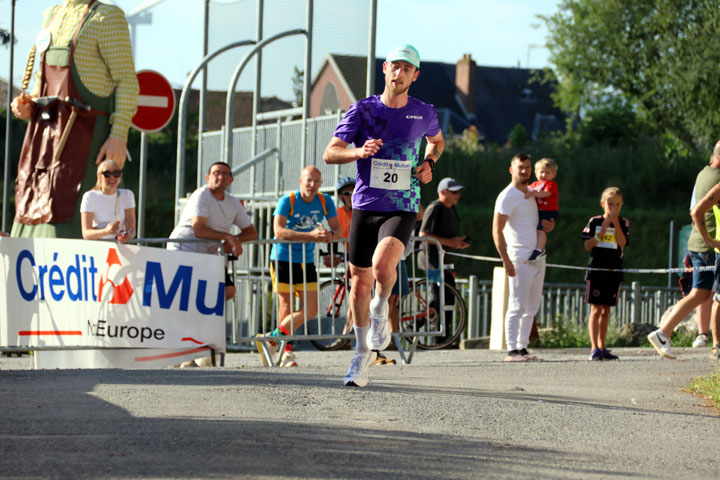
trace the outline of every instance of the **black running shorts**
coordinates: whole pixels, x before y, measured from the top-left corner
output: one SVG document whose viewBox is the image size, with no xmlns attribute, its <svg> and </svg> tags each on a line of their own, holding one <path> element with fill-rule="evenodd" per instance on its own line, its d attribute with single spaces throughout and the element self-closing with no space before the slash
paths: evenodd
<svg viewBox="0 0 720 480">
<path fill-rule="evenodd" d="M 349 239 L 350 248 L 349 255 L 349 260 L 351 264 L 357 267 L 367 268 L 372 266 L 372 258 L 376 247 L 383 238 L 390 236 L 396 238 L 406 245 L 413 232 L 416 221 L 416 213 L 400 211 L 390 212 L 377 212 L 354 209 L 351 224 Z"/>
<path fill-rule="evenodd" d="M 615 306 L 617 305 L 621 282 L 617 279 L 617 275 L 609 275 L 586 281 L 586 290 L 585 299 L 586 303 L 590 304 L 608 306 Z"/>
</svg>

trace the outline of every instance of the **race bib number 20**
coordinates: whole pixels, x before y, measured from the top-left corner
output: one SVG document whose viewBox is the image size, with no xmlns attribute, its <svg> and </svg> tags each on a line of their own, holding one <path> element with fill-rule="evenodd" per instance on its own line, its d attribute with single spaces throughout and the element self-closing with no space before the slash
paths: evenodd
<svg viewBox="0 0 720 480">
<path fill-rule="evenodd" d="M 388 190 L 408 190 L 410 187 L 410 178 L 412 163 L 410 160 L 405 161 L 374 158 L 372 162 L 370 181 L 370 187 Z"/>
</svg>

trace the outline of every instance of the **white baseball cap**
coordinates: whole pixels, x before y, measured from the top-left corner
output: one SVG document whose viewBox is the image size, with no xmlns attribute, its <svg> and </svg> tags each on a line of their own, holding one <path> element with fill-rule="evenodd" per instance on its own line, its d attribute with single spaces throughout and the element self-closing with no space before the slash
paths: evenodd
<svg viewBox="0 0 720 480">
<path fill-rule="evenodd" d="M 394 49 L 388 54 L 386 58 L 386 62 L 390 62 L 402 60 L 407 62 L 413 65 L 418 69 L 420 68 L 420 56 L 416 48 L 409 44 L 404 44 Z"/>
</svg>

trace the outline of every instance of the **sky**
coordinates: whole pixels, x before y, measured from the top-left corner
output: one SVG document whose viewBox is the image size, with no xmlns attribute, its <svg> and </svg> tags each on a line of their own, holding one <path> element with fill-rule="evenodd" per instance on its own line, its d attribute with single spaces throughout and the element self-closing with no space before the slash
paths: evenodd
<svg viewBox="0 0 720 480">
<path fill-rule="evenodd" d="M 410 42 L 419 50 L 422 60 L 456 63 L 464 54 L 470 54 L 479 65 L 540 68 L 548 66 L 548 51 L 544 47 L 546 30 L 536 15 L 549 15 L 557 11 L 557 0 L 378 0 L 376 54 L 380 59 L 397 45 Z M 181 87 L 202 58 L 203 0 L 166 0 L 152 7 L 152 24 L 137 25 L 135 41 L 135 61 L 137 70 L 149 69 L 159 71 L 175 86 Z M 313 74 L 317 71 L 327 51 L 364 55 L 367 50 L 367 2 L 356 0 L 315 0 L 315 24 L 321 23 L 314 36 Z M 293 67 L 303 67 L 304 40 L 299 36 L 281 40 L 264 51 L 263 72 L 263 95 L 274 95 L 286 100 L 293 99 L 291 79 Z M 212 24 L 211 50 L 232 41 L 255 38 L 255 0 L 216 0 L 212 4 L 216 15 Z M 27 55 L 40 29 L 41 12 L 60 0 L 16 0 L 15 26 L 17 39 L 13 75 L 16 85 L 20 83 Z M 265 0 L 265 37 L 281 31 L 305 27 L 305 0 Z M 249 46 L 218 57 L 211 65 L 210 89 L 227 90 L 234 68 L 247 53 Z M 250 63 L 239 79 L 237 90 L 251 90 L 254 83 L 254 61 Z M 0 0 L 0 27 L 9 31 L 12 0 Z M 114 3 L 128 13 L 148 0 L 102 0 L 106 3 Z M 0 77 L 7 79 L 9 75 L 9 49 L 0 47 Z"/>
</svg>

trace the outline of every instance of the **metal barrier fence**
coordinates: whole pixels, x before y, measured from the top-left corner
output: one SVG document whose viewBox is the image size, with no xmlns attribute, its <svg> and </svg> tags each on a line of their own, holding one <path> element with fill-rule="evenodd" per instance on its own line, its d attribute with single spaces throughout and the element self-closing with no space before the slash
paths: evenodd
<svg viewBox="0 0 720 480">
<path fill-rule="evenodd" d="M 270 274 L 270 250 L 274 243 L 300 243 L 274 240 L 257 240 L 244 244 L 245 252 L 234 263 L 233 273 L 237 293 L 226 310 L 229 351 L 244 351 L 254 349 L 258 336 L 277 329 L 279 312 L 278 298 L 272 293 L 272 282 Z M 344 333 L 349 290 L 344 267 L 332 267 L 318 266 L 317 294 L 319 314 L 310 316 L 310 320 L 285 340 L 307 340 L 326 341 L 353 338 L 352 334 Z M 682 297 L 679 288 L 646 286 L 634 281 L 631 285 L 622 285 L 617 307 L 611 313 L 616 324 L 640 323 L 659 324 L 663 314 Z M 585 303 L 585 284 L 558 284 L 546 283 L 543 292 L 543 300 L 537 318 L 539 327 L 552 327 L 561 321 L 584 325 L 589 314 L 589 305 Z M 465 339 L 488 336 L 490 332 L 492 305 L 492 280 L 479 280 L 475 275 L 465 279 L 456 279 L 456 288 L 468 308 L 461 312 L 457 309 L 452 309 L 453 323 L 461 313 L 468 316 L 460 338 Z M 401 314 L 429 307 L 417 303 L 418 284 L 425 285 L 424 297 L 431 296 L 427 286 L 441 279 L 416 267 L 414 251 L 407 261 L 411 292 L 406 301 L 399 303 Z M 408 326 L 399 336 L 404 337 L 435 336 L 442 334 L 437 323 L 438 330 L 422 330 L 411 314 Z M 336 318 L 327 315 L 328 302 L 333 301 L 334 285 L 344 284 L 342 305 Z M 413 241 L 420 242 L 425 249 L 429 241 L 438 246 L 442 259 L 443 251 L 438 242 L 428 237 L 412 237 Z M 166 244 L 170 239 L 139 239 L 132 242 L 140 244 Z M 440 288 L 441 311 L 446 309 L 445 289 Z M 315 259 L 320 260 L 320 246 L 315 244 Z M 291 283 L 305 283 L 305 278 L 291 279 Z M 346 252 L 342 252 L 343 264 L 347 264 Z M 332 285 L 330 294 L 322 287 Z M 205 239 L 188 242 L 212 242 Z M 262 217 L 271 214 L 269 208 Z M 334 245 L 342 243 L 339 239 Z"/>
<path fill-rule="evenodd" d="M 235 265 L 233 272 L 236 294 L 232 308 L 227 308 L 228 334 L 228 351 L 254 350 L 256 342 L 274 340 L 281 342 L 300 340 L 323 342 L 338 340 L 350 340 L 355 337 L 345 329 L 350 288 L 344 267 L 320 265 L 320 245 L 314 244 L 314 257 L 318 274 L 317 291 L 308 292 L 306 272 L 299 278 L 290 277 L 290 292 L 297 286 L 303 293 L 295 301 L 293 310 L 303 314 L 297 324 L 291 323 L 290 334 L 279 337 L 270 337 L 269 332 L 276 330 L 286 312 L 281 312 L 280 299 L 272 290 L 271 266 L 277 272 L 277 261 L 269 259 L 272 245 L 303 243 L 277 240 L 256 240 L 245 244 L 246 252 Z M 409 363 L 421 337 L 442 337 L 459 322 L 465 322 L 464 311 L 452 304 L 447 309 L 443 277 L 415 268 L 414 251 L 407 261 L 411 291 L 398 304 L 401 331 L 395 334 L 398 344 L 402 338 L 413 338 L 398 345 L 402 360 Z M 441 260 L 443 255 L 439 242 L 429 237 L 412 237 L 425 248 L 431 242 L 439 248 Z M 340 254 L 343 265 L 347 265 L 346 251 Z M 307 263 L 306 253 L 303 248 L 301 263 Z M 411 355 L 405 359 L 403 351 L 406 347 Z M 328 244 L 337 246 L 343 241 L 339 240 Z M 290 263 L 294 260 L 291 248 Z M 318 311 L 314 311 L 315 299 Z M 435 312 L 446 312 L 442 316 Z M 444 322 L 438 318 L 448 318 Z M 335 255 L 336 249 L 329 255 Z"/>
<path fill-rule="evenodd" d="M 253 350 L 258 335 L 274 330 L 278 323 L 278 302 L 272 291 L 272 282 L 270 276 L 270 250 L 273 243 L 299 243 L 274 240 L 258 240 L 244 244 L 246 251 L 234 264 L 236 295 L 226 312 L 229 351 Z M 643 286 L 637 281 L 629 285 L 622 285 L 617 307 L 612 310 L 611 317 L 618 325 L 637 323 L 659 324 L 664 313 L 683 296 L 678 288 Z M 584 301 L 586 284 L 561 284 L 545 283 L 543 291 L 543 300 L 537 316 L 538 326 L 551 328 L 561 321 L 584 325 L 589 315 L 589 305 Z M 467 315 L 466 325 L 461 334 L 461 339 L 490 336 L 492 304 L 492 280 L 480 280 L 473 275 L 466 279 L 456 278 L 456 288 L 467 308 L 462 312 L 453 309 L 453 322 L 460 313 Z M 352 335 L 342 333 L 346 318 L 343 314 L 332 321 L 314 316 L 289 340 L 314 340 L 351 339 Z M 428 285 L 439 279 L 435 274 L 431 282 L 428 273 L 416 267 L 414 251 L 407 261 L 411 290 L 409 301 L 400 302 L 401 313 L 418 309 L 416 287 L 419 283 Z M 333 282 L 346 282 L 344 268 L 330 268 L 318 267 L 318 306 L 327 309 L 330 299 L 320 286 Z M 399 335 L 410 338 L 416 335 L 441 335 L 439 331 L 419 331 L 416 320 L 412 319 L 413 326 Z M 434 242 L 443 257 L 442 246 L 430 237 L 412 237 L 412 241 L 420 242 L 426 248 L 428 242 Z M 166 244 L 169 239 L 140 239 L 132 242 L 142 244 Z M 345 283 L 342 311 L 346 312 L 349 289 Z M 271 208 L 267 206 L 258 213 L 263 219 L 271 216 Z M 445 289 L 440 289 L 442 311 L 446 308 Z M 320 259 L 320 247 L 315 245 L 315 258 Z M 293 279 L 293 283 L 302 283 L 303 279 Z"/>
<path fill-rule="evenodd" d="M 659 324 L 664 313 L 683 296 L 678 288 L 643 286 L 638 282 L 634 282 L 630 285 L 622 285 L 617 307 L 611 311 L 611 316 L 618 325 L 637 323 Z M 558 284 L 546 283 L 543 292 L 543 300 L 537 316 L 538 327 L 553 327 L 559 321 L 569 321 L 577 325 L 586 324 L 589 314 L 589 305 L 584 302 L 586 284 Z M 470 278 L 455 280 L 468 306 L 468 328 L 463 334 L 462 339 L 486 336 L 490 335 L 492 291 L 492 280 L 479 280 L 475 275 Z"/>
<path fill-rule="evenodd" d="M 274 153 L 259 161 L 242 174 L 235 176 L 235 180 L 228 191 L 242 199 L 255 200 L 266 198 L 277 198 L 284 193 L 297 189 L 297 181 L 304 167 L 297 159 L 302 158 L 300 150 L 302 131 L 302 120 L 283 121 L 280 119 L 275 123 L 257 126 L 254 132 L 252 127 L 233 128 L 232 156 L 229 160 L 231 167 L 235 170 L 243 161 L 253 158 L 254 152 L 261 152 L 271 149 L 275 149 Z M 307 119 L 307 141 L 306 145 L 308 164 L 314 165 L 321 171 L 324 185 L 323 191 L 331 192 L 338 179 L 342 177 L 355 174 L 355 164 L 335 165 L 327 165 L 321 160 L 324 150 L 341 118 L 340 113 L 326 116 Z M 202 153 L 200 172 L 206 172 L 210 165 L 222 157 L 224 131 L 213 131 L 201 133 Z"/>
</svg>

